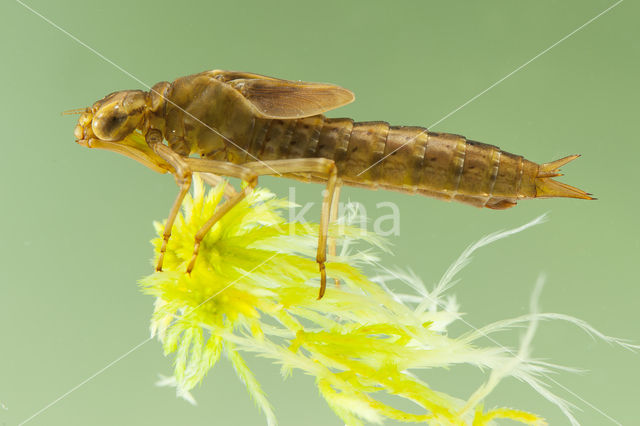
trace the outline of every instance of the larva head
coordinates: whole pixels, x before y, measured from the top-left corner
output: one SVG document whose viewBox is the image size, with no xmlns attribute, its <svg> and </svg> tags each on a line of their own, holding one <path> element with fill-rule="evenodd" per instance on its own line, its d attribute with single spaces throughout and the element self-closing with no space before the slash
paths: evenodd
<svg viewBox="0 0 640 426">
<path fill-rule="evenodd" d="M 121 141 L 135 130 L 141 122 L 147 106 L 147 93 L 137 90 L 115 92 L 94 103 L 92 107 L 87 109 L 80 117 L 74 133 L 78 143 L 90 146 L 92 139 L 111 142 Z"/>
<path fill-rule="evenodd" d="M 151 149 L 146 142 L 144 135 L 136 131 L 142 123 L 146 113 L 152 111 L 148 104 L 153 105 L 153 101 L 146 92 L 135 90 L 115 92 L 94 103 L 92 107 L 86 109 L 81 115 L 76 126 L 74 133 L 77 143 L 88 148 L 97 148 L 112 151 L 127 156 L 160 173 L 165 173 L 171 170 L 170 166 Z"/>
</svg>

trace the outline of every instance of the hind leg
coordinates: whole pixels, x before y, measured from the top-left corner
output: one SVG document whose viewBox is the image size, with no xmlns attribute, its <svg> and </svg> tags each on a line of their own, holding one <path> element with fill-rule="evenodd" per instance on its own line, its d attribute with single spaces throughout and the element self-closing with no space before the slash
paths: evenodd
<svg viewBox="0 0 640 426">
<path fill-rule="evenodd" d="M 326 270 L 325 266 L 326 258 L 328 229 L 333 199 L 336 191 L 337 175 L 337 170 L 333 160 L 322 158 L 308 158 L 302 159 L 271 160 L 271 161 L 244 163 L 243 166 L 249 168 L 259 175 L 268 175 L 276 173 L 285 174 L 308 173 L 322 176 L 323 178 L 327 179 L 327 186 L 323 198 L 319 230 L 317 254 L 316 259 L 319 269 L 321 281 L 318 299 L 322 298 L 326 289 Z"/>
<path fill-rule="evenodd" d="M 334 222 L 337 218 L 338 211 L 339 207 L 339 201 L 341 189 L 341 182 L 337 182 L 335 188 L 334 196 L 331 205 L 329 223 Z M 328 251 L 329 255 L 335 257 L 337 253 L 336 250 L 336 241 L 335 237 L 328 237 Z M 340 285 L 339 279 L 335 278 L 334 279 L 336 286 Z"/>
</svg>

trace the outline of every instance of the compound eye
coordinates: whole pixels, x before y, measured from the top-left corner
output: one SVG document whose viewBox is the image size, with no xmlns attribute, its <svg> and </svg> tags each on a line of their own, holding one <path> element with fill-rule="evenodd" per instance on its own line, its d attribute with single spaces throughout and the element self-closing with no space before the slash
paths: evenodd
<svg viewBox="0 0 640 426">
<path fill-rule="evenodd" d="M 107 141 L 117 141 L 122 139 L 128 135 L 132 130 L 129 125 L 130 120 L 130 116 L 125 113 L 117 104 L 113 104 L 109 105 L 106 105 L 99 109 L 99 110 L 93 118 L 92 127 L 94 133 L 99 139 Z"/>
</svg>

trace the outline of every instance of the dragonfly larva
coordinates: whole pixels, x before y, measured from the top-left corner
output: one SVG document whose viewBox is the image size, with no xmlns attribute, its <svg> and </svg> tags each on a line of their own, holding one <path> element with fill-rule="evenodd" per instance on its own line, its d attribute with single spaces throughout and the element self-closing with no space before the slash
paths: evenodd
<svg viewBox="0 0 640 426">
<path fill-rule="evenodd" d="M 560 197 L 593 199 L 588 193 L 552 179 L 560 175 L 559 168 L 579 156 L 573 155 L 548 163 L 538 164 L 490 145 L 469 140 L 457 134 L 432 132 L 422 127 L 392 126 L 385 122 L 356 122 L 347 118 L 326 118 L 323 113 L 354 101 L 353 93 L 336 85 L 283 80 L 256 74 L 215 70 L 158 83 L 150 91 L 128 90 L 111 93 L 82 112 L 75 130 L 77 142 L 86 147 L 107 149 L 129 156 L 157 172 L 174 174 L 180 189 L 167 220 L 156 270 L 161 270 L 173 223 L 183 200 L 190 187 L 192 173 L 236 177 L 248 183 L 242 191 L 233 193 L 196 234 L 193 255 L 185 271 L 193 270 L 201 241 L 217 220 L 254 188 L 260 175 L 279 175 L 301 180 L 326 183 L 327 189 L 323 198 L 317 254 L 321 280 L 319 299 L 324 295 L 326 284 L 325 268 L 328 224 L 336 209 L 341 185 L 393 190 L 462 202 L 473 206 L 500 209 L 512 208 L 520 199 Z M 134 135 L 144 135 L 145 144 L 140 142 Z"/>
</svg>

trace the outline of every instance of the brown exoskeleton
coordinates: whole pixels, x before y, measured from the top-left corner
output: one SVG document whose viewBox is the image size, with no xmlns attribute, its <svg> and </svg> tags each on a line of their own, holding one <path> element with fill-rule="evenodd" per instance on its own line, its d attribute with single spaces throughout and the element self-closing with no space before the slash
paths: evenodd
<svg viewBox="0 0 640 426">
<path fill-rule="evenodd" d="M 186 269 L 189 273 L 194 267 L 201 241 L 213 224 L 254 188 L 260 175 L 278 175 L 307 181 L 326 182 L 327 187 L 323 198 L 317 254 L 321 280 L 319 299 L 324 295 L 326 284 L 325 268 L 328 224 L 336 209 L 341 184 L 375 189 L 379 188 L 420 194 L 446 200 L 454 200 L 480 207 L 503 209 L 515 206 L 519 199 L 558 197 L 592 199 L 589 193 L 551 179 L 559 175 L 558 168 L 578 157 L 574 155 L 549 163 L 538 164 L 490 145 L 468 140 L 459 135 L 431 132 L 422 127 L 392 126 L 385 122 L 355 122 L 349 118 L 328 119 L 322 113 L 354 101 L 354 94 L 336 85 L 283 80 L 249 73 L 216 70 L 204 72 L 157 84 L 148 92 L 133 90 L 115 92 L 98 101 L 82 113 L 75 131 L 77 142 L 87 147 L 111 150 L 129 156 L 155 171 L 174 174 L 180 189 L 166 222 L 161 251 L 156 269 L 160 271 L 173 224 L 183 200 L 190 187 L 192 172 L 237 177 L 248 183 L 242 191 L 230 193 L 228 199 L 196 234 L 193 255 Z M 136 131 L 145 136 L 146 144 L 137 143 L 131 136 Z"/>
</svg>

